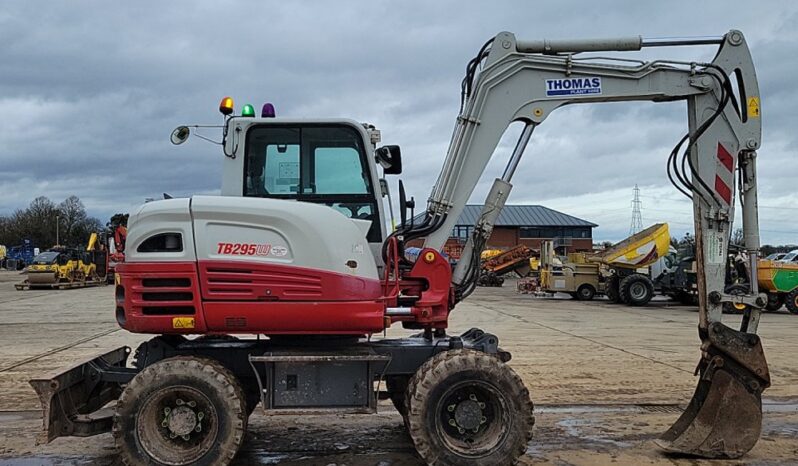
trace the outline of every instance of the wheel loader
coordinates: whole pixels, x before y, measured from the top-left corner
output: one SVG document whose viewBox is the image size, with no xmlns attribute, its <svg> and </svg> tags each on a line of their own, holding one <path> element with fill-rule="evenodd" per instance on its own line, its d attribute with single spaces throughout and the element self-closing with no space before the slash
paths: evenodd
<svg viewBox="0 0 798 466">
<path fill-rule="evenodd" d="M 755 445 L 761 429 L 761 392 L 771 384 L 757 327 L 765 298 L 754 283 L 742 296 L 723 293 L 723 267 L 737 192 L 742 197 L 745 243 L 755 271 L 759 247 L 755 161 L 760 142 L 759 93 L 750 54 L 742 33 L 734 29 L 722 36 L 680 39 L 522 40 L 505 31 L 490 39 L 468 63 L 461 88 L 461 107 L 447 154 L 420 221 L 406 214 L 411 203 L 399 182 L 400 225 L 390 233 L 381 197 L 389 192 L 383 176 L 401 174 L 402 160 L 399 146 L 377 146 L 381 134 L 374 126 L 343 119 L 276 118 L 274 106 L 265 103 L 259 117 L 248 103 L 235 115 L 232 98 L 222 99 L 222 195 L 149 201 L 130 214 L 124 261 L 116 268 L 115 315 L 123 330 L 154 335 L 135 350 L 123 346 L 78 365 L 31 381 L 43 404 L 43 441 L 112 431 L 123 464 L 226 465 L 234 458 L 244 438 L 249 416 L 259 405 L 265 414 L 374 413 L 380 394 L 390 398 L 401 414 L 420 458 L 429 465 L 505 465 L 515 463 L 529 447 L 534 421 L 529 389 L 507 363 L 512 355 L 500 347 L 499 337 L 479 328 L 449 333 L 448 315 L 475 290 L 480 270 L 480 255 L 512 187 L 511 180 L 534 129 L 563 105 L 619 101 L 686 102 L 689 130 L 667 158 L 667 172 L 677 189 L 693 200 L 697 243 L 700 353 L 698 387 L 686 411 L 658 441 L 665 450 L 712 458 L 742 456 Z M 494 180 L 483 209 L 454 271 L 440 252 L 508 125 L 521 121 L 525 126 L 501 176 Z M 605 53 L 664 47 L 708 46 L 718 51 L 711 62 L 671 60 L 637 61 Z M 750 305 L 739 331 L 721 323 L 721 305 L 731 301 Z M 424 246 L 413 262 L 402 253 L 406 242 L 422 239 Z M 180 145 L 201 125 L 177 127 L 171 141 Z M 409 330 L 405 338 L 379 338 L 393 324 Z"/>
</svg>

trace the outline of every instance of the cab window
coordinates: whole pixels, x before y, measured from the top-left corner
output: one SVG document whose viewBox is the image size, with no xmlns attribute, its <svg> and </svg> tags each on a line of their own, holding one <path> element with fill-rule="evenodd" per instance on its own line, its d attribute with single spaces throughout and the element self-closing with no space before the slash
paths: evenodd
<svg viewBox="0 0 798 466">
<path fill-rule="evenodd" d="M 252 127 L 247 133 L 244 185 L 244 196 L 282 198 L 325 204 L 352 218 L 373 221 L 367 237 L 370 242 L 382 241 L 375 193 L 370 179 L 365 150 L 360 134 L 355 129 L 345 125 L 323 125 L 289 126 L 264 125 Z"/>
</svg>

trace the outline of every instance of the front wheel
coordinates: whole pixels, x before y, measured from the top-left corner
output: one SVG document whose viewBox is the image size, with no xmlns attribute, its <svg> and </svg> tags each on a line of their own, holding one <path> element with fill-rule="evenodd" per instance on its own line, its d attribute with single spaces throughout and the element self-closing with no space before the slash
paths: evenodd
<svg viewBox="0 0 798 466">
<path fill-rule="evenodd" d="M 591 285 L 587 284 L 582 284 L 578 289 L 576 293 L 576 299 L 586 301 L 592 300 L 594 297 L 596 292 L 595 288 Z"/>
<path fill-rule="evenodd" d="M 774 312 L 778 310 L 783 306 L 785 302 L 785 298 L 784 294 L 779 293 L 775 292 L 767 292 L 767 303 L 765 309 L 770 312 Z"/>
<path fill-rule="evenodd" d="M 434 466 L 511 465 L 526 451 L 534 423 L 533 408 L 528 391 L 518 375 L 508 366 L 495 357 L 476 350 L 460 349 L 440 353 L 426 361 L 418 370 L 408 388 L 407 427 L 418 453 L 427 464 Z"/>
<path fill-rule="evenodd" d="M 653 298 L 654 292 L 654 287 L 652 281 L 645 275 L 634 273 L 622 279 L 619 285 L 619 295 L 622 301 L 626 304 L 634 306 L 644 306 Z"/>
<path fill-rule="evenodd" d="M 246 400 L 241 388 L 233 374 L 216 361 L 198 357 L 176 357 L 163 360 L 146 367 L 131 380 L 118 400 L 113 423 L 113 433 L 122 463 L 128 465 L 226 465 L 230 463 L 240 447 L 246 430 Z"/>
</svg>

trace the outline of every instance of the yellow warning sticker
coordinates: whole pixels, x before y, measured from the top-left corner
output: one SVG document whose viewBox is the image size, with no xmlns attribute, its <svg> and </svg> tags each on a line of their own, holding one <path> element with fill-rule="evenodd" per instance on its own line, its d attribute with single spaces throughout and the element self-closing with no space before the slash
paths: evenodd
<svg viewBox="0 0 798 466">
<path fill-rule="evenodd" d="M 175 317 L 172 319 L 173 329 L 191 329 L 195 328 L 195 319 L 192 317 Z"/>
<path fill-rule="evenodd" d="M 760 118 L 760 101 L 759 97 L 749 97 L 747 100 L 747 113 L 749 117 L 754 118 Z"/>
</svg>

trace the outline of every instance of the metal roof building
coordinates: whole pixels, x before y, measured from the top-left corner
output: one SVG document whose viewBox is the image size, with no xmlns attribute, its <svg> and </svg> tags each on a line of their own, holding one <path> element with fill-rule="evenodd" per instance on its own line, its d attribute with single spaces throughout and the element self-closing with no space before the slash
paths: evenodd
<svg viewBox="0 0 798 466">
<path fill-rule="evenodd" d="M 535 226 L 556 227 L 563 226 L 586 227 L 596 228 L 597 224 L 579 218 L 539 205 L 505 205 L 500 214 L 495 226 L 516 226 L 520 227 Z M 461 226 L 474 225 L 482 209 L 482 205 L 468 204 L 464 209 L 455 225 Z"/>
<path fill-rule="evenodd" d="M 592 229 L 599 225 L 540 205 L 505 205 L 499 216 L 487 245 L 488 248 L 508 249 L 523 244 L 535 250 L 540 248 L 542 240 L 554 240 L 555 246 L 567 251 L 592 250 Z M 472 232 L 483 206 L 470 203 L 464 208 L 451 232 L 446 248 L 449 255 L 455 258 L 458 245 L 462 245 Z M 415 223 L 423 221 L 423 213 L 415 217 Z"/>
</svg>

